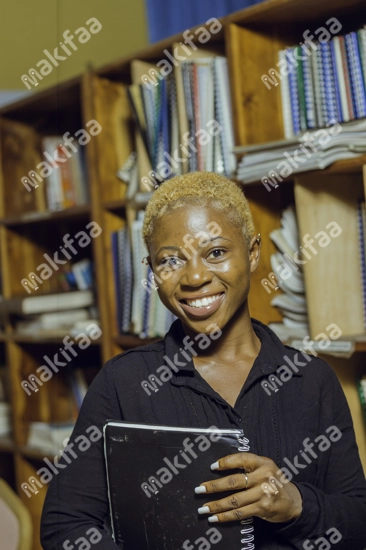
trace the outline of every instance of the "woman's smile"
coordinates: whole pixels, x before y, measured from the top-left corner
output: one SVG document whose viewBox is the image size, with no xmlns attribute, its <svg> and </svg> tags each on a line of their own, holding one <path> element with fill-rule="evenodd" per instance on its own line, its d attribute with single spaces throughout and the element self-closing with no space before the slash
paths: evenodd
<svg viewBox="0 0 366 550">
<path fill-rule="evenodd" d="M 224 299 L 225 293 L 221 292 L 222 293 L 210 294 L 203 294 L 198 297 L 194 298 L 187 298 L 179 300 L 180 303 L 183 310 L 193 317 L 206 317 L 217 311 Z"/>
</svg>

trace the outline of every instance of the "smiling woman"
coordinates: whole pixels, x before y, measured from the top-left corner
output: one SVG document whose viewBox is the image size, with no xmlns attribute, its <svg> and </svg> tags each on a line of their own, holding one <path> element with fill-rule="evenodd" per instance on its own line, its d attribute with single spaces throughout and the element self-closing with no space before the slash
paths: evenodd
<svg viewBox="0 0 366 550">
<path fill-rule="evenodd" d="M 338 550 L 363 550 L 366 538 L 366 485 L 355 441 L 351 418 L 345 396 L 331 367 L 317 357 L 310 358 L 305 369 L 299 370 L 281 390 L 267 395 L 260 384 L 284 362 L 284 356 L 293 362 L 298 351 L 283 345 L 270 329 L 250 316 L 248 301 L 251 275 L 259 265 L 261 240 L 255 233 L 248 203 L 242 191 L 236 184 L 217 174 L 198 172 L 173 178 L 163 183 L 154 193 L 146 209 L 143 232 L 150 266 L 159 283 L 157 291 L 162 302 L 177 317 L 164 339 L 154 344 L 130 350 L 108 361 L 91 386 L 83 403 L 71 442 L 91 424 L 102 427 L 110 419 L 164 426 L 206 428 L 213 425 L 219 428 L 240 428 L 249 442 L 251 452 L 242 452 L 218 458 L 210 467 L 222 476 L 212 483 L 208 464 L 202 460 L 202 481 L 198 487 L 185 487 L 185 491 L 208 496 L 197 511 L 197 521 L 201 513 L 224 534 L 224 523 L 242 521 L 242 536 L 254 527 L 254 543 L 244 543 L 244 549 L 271 550 L 288 550 L 318 541 L 336 526 L 341 533 Z M 104 536 L 98 547 L 104 550 L 117 550 L 117 545 L 103 525 L 109 509 L 102 443 L 98 441 L 53 480 L 47 494 L 42 521 L 42 543 L 45 550 L 60 550 L 64 540 L 83 536 L 87 529 L 97 527 Z M 330 425 L 342 435 L 320 454 L 305 455 L 301 449 L 311 452 L 306 444 L 326 432 Z M 144 383 L 158 373 L 164 364 L 164 376 L 159 379 L 159 391 L 145 391 Z M 283 469 L 290 462 L 294 464 L 292 479 L 282 479 Z M 178 517 L 170 522 L 172 531 L 184 520 Z M 224 536 L 216 545 L 217 550 L 226 549 Z M 269 483 L 277 489 L 272 493 L 262 489 Z M 153 541 L 147 541 L 144 550 L 157 547 Z M 214 326 L 219 337 L 208 338 Z M 204 335 L 209 345 L 199 345 Z M 239 467 L 245 473 L 229 473 Z M 133 499 L 133 495 L 126 494 L 120 498 Z"/>
</svg>

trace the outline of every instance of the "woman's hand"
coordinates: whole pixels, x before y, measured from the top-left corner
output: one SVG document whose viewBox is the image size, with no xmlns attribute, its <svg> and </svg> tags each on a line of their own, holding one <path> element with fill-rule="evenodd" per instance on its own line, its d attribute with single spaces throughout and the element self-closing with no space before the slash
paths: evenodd
<svg viewBox="0 0 366 550">
<path fill-rule="evenodd" d="M 279 469 L 271 459 L 246 452 L 226 456 L 211 466 L 212 469 L 220 471 L 240 468 L 245 470 L 246 474 L 242 473 L 233 474 L 213 481 L 205 482 L 195 489 L 195 493 L 205 493 L 210 494 L 225 491 L 239 491 L 224 499 L 208 501 L 199 509 L 199 513 L 216 514 L 207 519 L 211 522 L 224 522 L 244 519 L 251 516 L 256 516 L 273 523 L 294 521 L 300 514 L 302 510 L 302 500 L 300 492 L 294 484 L 289 482 L 285 484 L 281 483 L 276 475 Z"/>
</svg>

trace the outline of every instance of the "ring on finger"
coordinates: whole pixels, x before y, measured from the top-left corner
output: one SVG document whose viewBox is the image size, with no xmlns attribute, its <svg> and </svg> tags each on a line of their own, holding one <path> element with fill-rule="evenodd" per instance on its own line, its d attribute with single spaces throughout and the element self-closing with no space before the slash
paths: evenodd
<svg viewBox="0 0 366 550">
<path fill-rule="evenodd" d="M 245 490 L 247 490 L 248 486 L 248 474 L 246 472 L 242 472 L 243 477 L 244 476 L 246 484 L 245 485 L 244 491 Z"/>
</svg>

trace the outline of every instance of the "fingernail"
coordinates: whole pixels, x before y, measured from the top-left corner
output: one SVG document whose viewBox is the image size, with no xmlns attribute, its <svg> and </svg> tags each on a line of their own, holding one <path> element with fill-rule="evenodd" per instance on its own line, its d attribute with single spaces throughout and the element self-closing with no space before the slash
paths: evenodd
<svg viewBox="0 0 366 550">
<path fill-rule="evenodd" d="M 211 523 L 217 522 L 219 521 L 217 516 L 215 515 L 216 516 L 212 516 L 208 518 L 208 521 Z"/>
<path fill-rule="evenodd" d="M 216 462 L 212 464 L 210 468 L 213 470 L 219 469 L 219 462 Z"/>
<path fill-rule="evenodd" d="M 194 489 L 194 490 L 196 494 L 200 494 L 208 492 L 207 491 L 205 486 L 199 486 Z"/>
<path fill-rule="evenodd" d="M 208 506 L 205 506 L 198 508 L 198 512 L 199 514 L 203 514 L 210 513 L 210 508 Z"/>
</svg>

